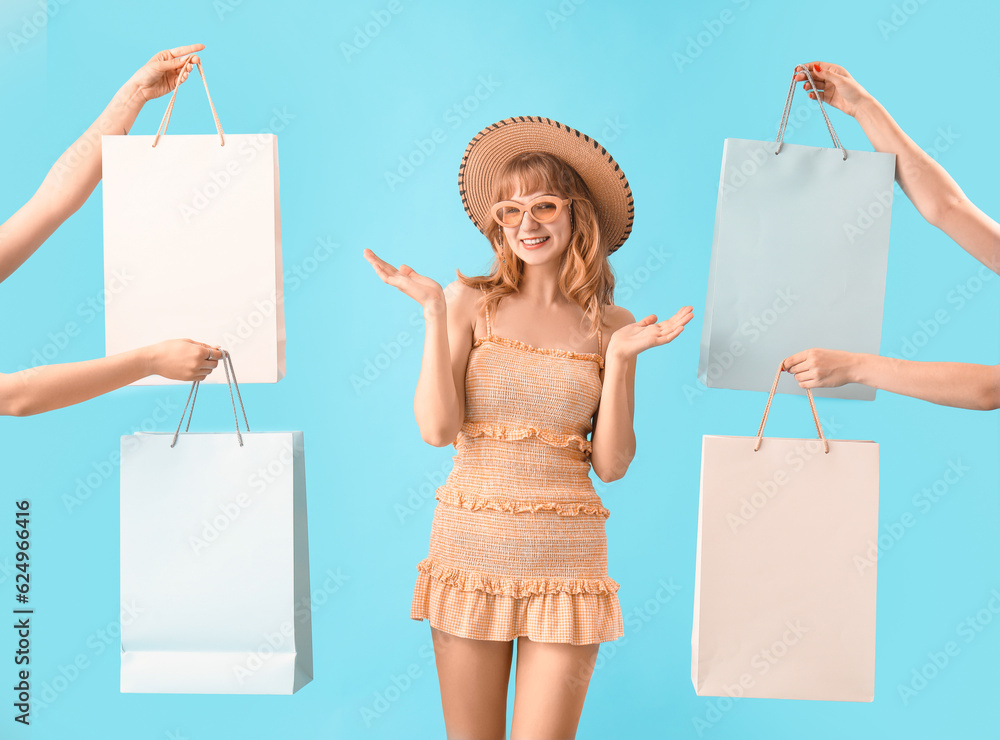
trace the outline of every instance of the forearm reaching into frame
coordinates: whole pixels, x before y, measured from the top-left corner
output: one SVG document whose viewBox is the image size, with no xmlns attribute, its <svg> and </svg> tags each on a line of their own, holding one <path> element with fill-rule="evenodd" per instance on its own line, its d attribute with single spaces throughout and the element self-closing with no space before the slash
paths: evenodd
<svg viewBox="0 0 1000 740">
<path fill-rule="evenodd" d="M 813 98 L 819 92 L 823 101 L 856 118 L 875 149 L 882 152 L 890 152 L 896 154 L 896 178 L 904 192 L 925 219 L 945 233 L 975 258 L 1000 275 L 1000 225 L 974 205 L 946 170 L 907 135 L 883 106 L 842 67 L 824 62 L 813 62 L 808 65 L 817 90 L 807 81 L 803 85 Z M 796 80 L 807 80 L 804 73 L 797 67 Z"/>
<path fill-rule="evenodd" d="M 164 342 L 98 359 L 35 367 L 8 374 L 0 374 L 0 415 L 29 416 L 76 404 L 122 387 L 149 375 L 157 374 L 167 378 L 186 381 L 203 380 L 216 368 L 221 349 L 187 339 L 178 339 Z M 216 359 L 206 359 L 214 354 Z"/>
<path fill-rule="evenodd" d="M 813 348 L 785 358 L 782 366 L 794 375 L 801 388 L 835 387 L 853 382 L 942 405 L 978 410 L 994 410 L 1000 408 L 1000 366 L 953 362 L 917 361 L 892 358 L 871 354 Z"/>
<path fill-rule="evenodd" d="M 56 161 L 33 196 L 0 227 L 0 282 L 4 281 L 34 253 L 59 226 L 86 202 L 102 176 L 101 135 L 124 135 L 129 131 L 142 107 L 147 101 L 171 91 L 189 75 L 191 57 L 183 56 L 204 48 L 200 43 L 160 52 L 135 73 L 116 93 L 102 113 L 70 147 Z"/>
</svg>

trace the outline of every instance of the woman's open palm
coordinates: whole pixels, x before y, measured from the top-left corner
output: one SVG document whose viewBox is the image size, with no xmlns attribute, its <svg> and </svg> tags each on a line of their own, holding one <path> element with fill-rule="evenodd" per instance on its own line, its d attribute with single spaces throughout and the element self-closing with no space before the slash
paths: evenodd
<svg viewBox="0 0 1000 740">
<path fill-rule="evenodd" d="M 656 322 L 656 315 L 652 314 L 634 323 L 626 325 L 615 331 L 609 343 L 608 353 L 616 352 L 624 359 L 630 359 L 646 349 L 668 343 L 678 336 L 683 330 L 685 325 L 693 318 L 693 307 L 687 306 L 679 310 L 673 317 L 660 322 Z"/>
<path fill-rule="evenodd" d="M 395 287 L 418 302 L 424 308 L 434 301 L 444 302 L 444 292 L 440 284 L 428 277 L 421 275 L 403 263 L 398 269 L 380 258 L 371 250 L 366 248 L 364 252 L 364 256 L 374 268 L 379 277 L 386 283 Z"/>
</svg>

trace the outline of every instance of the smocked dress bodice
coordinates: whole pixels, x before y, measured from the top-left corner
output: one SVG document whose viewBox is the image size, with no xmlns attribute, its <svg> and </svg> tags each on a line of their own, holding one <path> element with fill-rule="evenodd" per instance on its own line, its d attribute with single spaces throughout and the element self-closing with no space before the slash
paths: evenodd
<svg viewBox="0 0 1000 740">
<path fill-rule="evenodd" d="M 600 400 L 603 360 L 599 354 L 536 348 L 519 341 L 494 335 L 488 326 L 488 334 L 476 341 L 470 354 L 466 379 L 466 416 L 454 443 L 457 452 L 454 469 L 446 484 L 439 489 L 437 499 L 469 508 L 491 508 L 507 511 L 533 511 L 550 508 L 562 514 L 593 513 L 609 516 L 589 479 L 592 420 Z"/>
</svg>

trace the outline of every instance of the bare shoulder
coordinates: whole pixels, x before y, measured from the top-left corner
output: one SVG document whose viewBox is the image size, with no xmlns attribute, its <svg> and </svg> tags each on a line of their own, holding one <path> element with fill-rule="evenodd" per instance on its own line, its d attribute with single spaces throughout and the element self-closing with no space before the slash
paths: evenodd
<svg viewBox="0 0 1000 740">
<path fill-rule="evenodd" d="M 604 321 L 606 327 L 609 332 L 613 332 L 623 327 L 636 321 L 632 313 L 627 309 L 621 306 L 613 305 L 606 306 Z"/>
<path fill-rule="evenodd" d="M 465 284 L 461 280 L 456 279 L 443 288 L 450 316 L 452 316 L 471 327 L 475 325 L 476 321 L 477 308 L 476 304 L 482 293 L 481 289 Z"/>
</svg>

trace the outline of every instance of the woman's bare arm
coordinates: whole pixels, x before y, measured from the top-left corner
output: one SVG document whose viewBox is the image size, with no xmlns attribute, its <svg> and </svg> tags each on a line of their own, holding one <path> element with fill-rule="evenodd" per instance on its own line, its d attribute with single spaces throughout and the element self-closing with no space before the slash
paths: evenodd
<svg viewBox="0 0 1000 740">
<path fill-rule="evenodd" d="M 404 263 L 397 269 L 367 248 L 362 253 L 381 279 L 415 300 L 422 307 L 425 323 L 424 352 L 414 400 L 414 414 L 423 439 L 434 446 L 445 446 L 453 442 L 464 419 L 465 392 L 464 387 L 465 370 L 472 343 L 475 295 L 479 292 L 455 280 L 445 291 L 435 280 L 418 273 Z"/>
<path fill-rule="evenodd" d="M 592 444 L 591 462 L 595 473 L 602 481 L 611 482 L 624 476 L 635 454 L 636 442 L 633 425 L 634 415 L 634 379 L 638 354 L 652 347 L 667 344 L 679 335 L 693 316 L 693 308 L 687 305 L 670 318 L 657 323 L 655 315 L 650 315 L 637 322 L 629 311 L 619 306 L 613 319 L 615 328 L 607 347 L 601 399 L 591 440 Z"/>
<path fill-rule="evenodd" d="M 627 357 L 613 350 L 609 340 L 602 377 L 602 392 L 591 438 L 592 446 L 591 463 L 597 477 L 606 483 L 617 480 L 624 476 L 635 454 L 636 442 L 634 431 L 634 387 L 637 356 Z M 628 310 L 619 307 L 610 333 L 634 322 L 634 317 Z"/>
<path fill-rule="evenodd" d="M 435 446 L 446 446 L 453 443 L 464 419 L 465 411 L 465 376 L 473 339 L 473 316 L 477 290 L 468 287 L 456 280 L 444 290 L 445 298 L 424 308 L 426 328 L 422 363 L 414 400 L 414 412 L 423 440 Z"/>
</svg>

